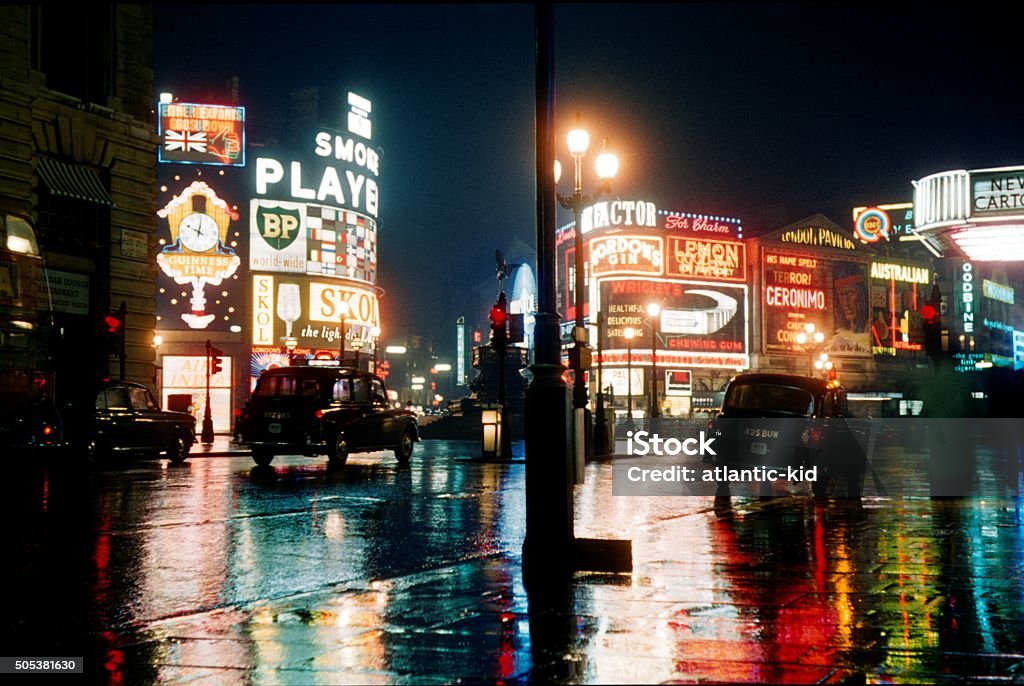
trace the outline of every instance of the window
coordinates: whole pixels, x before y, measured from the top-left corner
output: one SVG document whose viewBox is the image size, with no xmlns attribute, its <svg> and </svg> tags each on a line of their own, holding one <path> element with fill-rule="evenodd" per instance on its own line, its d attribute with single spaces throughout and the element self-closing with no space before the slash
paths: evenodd
<svg viewBox="0 0 1024 686">
<path fill-rule="evenodd" d="M 305 397 L 315 397 L 319 395 L 319 384 L 317 379 L 313 378 L 303 378 L 301 384 L 301 395 Z"/>
<path fill-rule="evenodd" d="M 730 387 L 727 397 L 724 404 L 728 408 L 744 410 L 760 410 L 791 414 L 799 416 L 810 416 L 814 410 L 814 399 L 808 391 L 794 387 L 759 384 L 747 384 Z"/>
<path fill-rule="evenodd" d="M 347 378 L 342 378 L 335 381 L 332 394 L 332 400 L 342 402 L 348 402 L 352 400 L 351 381 Z"/>
<path fill-rule="evenodd" d="M 353 378 L 353 389 L 354 401 L 357 403 L 371 403 L 370 388 L 370 379 L 361 376 Z"/>
<path fill-rule="evenodd" d="M 131 407 L 128 391 L 125 387 L 117 386 L 104 389 L 98 396 L 96 403 L 96 409 L 119 410 L 125 411 Z"/>
<path fill-rule="evenodd" d="M 131 406 L 134 410 L 142 411 L 159 409 L 152 396 L 146 388 L 130 388 Z"/>
<path fill-rule="evenodd" d="M 375 403 L 381 401 L 386 402 L 386 397 L 383 385 L 379 380 L 374 379 L 372 382 L 372 397 Z"/>
<path fill-rule="evenodd" d="M 32 15 L 32 67 L 46 74 L 46 87 L 86 101 L 107 105 L 107 95 L 113 92 L 114 56 L 114 7 L 109 5 L 43 4 L 34 8 Z"/>
<path fill-rule="evenodd" d="M 292 376 L 272 376 L 261 378 L 254 393 L 256 396 L 267 397 L 279 397 L 292 396 L 296 395 L 296 391 L 297 379 Z"/>
</svg>

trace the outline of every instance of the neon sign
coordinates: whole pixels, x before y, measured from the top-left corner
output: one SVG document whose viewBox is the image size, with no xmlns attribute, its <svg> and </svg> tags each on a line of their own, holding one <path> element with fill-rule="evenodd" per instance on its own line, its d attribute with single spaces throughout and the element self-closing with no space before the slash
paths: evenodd
<svg viewBox="0 0 1024 686">
<path fill-rule="evenodd" d="M 586 233 L 594 229 L 617 226 L 623 226 L 656 227 L 656 216 L 657 212 L 654 203 L 643 201 L 627 201 L 618 200 L 597 202 L 583 210 L 581 218 L 581 233 Z"/>
<path fill-rule="evenodd" d="M 379 325 L 379 309 L 376 293 L 369 288 L 337 281 L 331 283 L 314 280 L 298 275 L 276 278 L 272 275 L 258 274 L 253 276 L 252 343 L 256 346 L 281 345 L 288 336 L 297 338 L 300 346 L 316 347 L 337 344 L 341 335 L 341 318 L 344 311 L 346 339 L 361 338 L 367 329 Z"/>
<path fill-rule="evenodd" d="M 608 273 L 627 273 L 647 275 L 662 273 L 663 242 L 661 238 L 637 236 L 612 236 L 612 237 L 590 240 L 590 260 L 592 274 L 597 275 Z"/>
<path fill-rule="evenodd" d="M 856 250 L 856 244 L 849 238 L 829 228 L 817 226 L 809 226 L 788 230 L 782 233 L 779 238 L 780 242 L 822 247 L 836 248 L 844 250 Z"/>
<path fill-rule="evenodd" d="M 862 212 L 855 220 L 855 231 L 858 237 L 863 241 L 870 243 L 877 242 L 883 238 L 888 239 L 890 235 L 890 228 L 891 222 L 888 214 L 875 206 Z"/>
<path fill-rule="evenodd" d="M 371 284 L 375 283 L 377 274 L 376 221 L 362 213 L 308 203 L 296 203 L 265 200 L 252 200 L 250 206 L 250 243 L 249 266 L 254 271 L 304 273 L 321 277 L 338 277 L 358 280 Z"/>
<path fill-rule="evenodd" d="M 739 242 L 698 239 L 679 236 L 668 236 L 668 252 L 669 258 L 666 263 L 666 275 L 741 281 L 745 281 L 745 245 Z"/>
<path fill-rule="evenodd" d="M 873 262 L 871 266 L 871 278 L 890 280 L 927 285 L 931 283 L 930 272 L 929 268 L 904 265 L 892 263 Z"/>
<path fill-rule="evenodd" d="M 239 215 L 204 182 L 194 182 L 156 214 L 168 220 L 170 241 L 157 256 L 157 262 L 163 272 L 178 284 L 192 285 L 191 311 L 181 314 L 181 319 L 194 329 L 206 329 L 217 315 L 206 312 L 207 300 L 204 291 L 206 284 L 217 285 L 235 273 L 240 264 L 240 259 L 233 249 L 226 246 L 228 229 L 231 221 L 239 219 Z"/>
<path fill-rule="evenodd" d="M 256 195 L 262 196 L 283 192 L 293 201 L 315 201 L 353 210 L 363 210 L 373 217 L 377 218 L 379 206 L 379 190 L 377 179 L 380 174 L 380 153 L 365 143 L 333 132 L 319 131 L 313 137 L 313 153 L 329 162 L 310 171 L 311 164 L 304 167 L 301 161 L 282 162 L 270 157 L 257 157 L 255 176 Z"/>
<path fill-rule="evenodd" d="M 159 104 L 158 126 L 161 139 L 158 161 L 189 164 L 202 164 L 226 166 L 245 166 L 245 107 L 234 107 L 171 102 Z"/>
<path fill-rule="evenodd" d="M 962 266 L 961 277 L 961 299 L 963 307 L 962 319 L 963 329 L 964 333 L 970 333 L 974 332 L 974 323 L 975 313 L 973 307 L 974 300 L 973 297 L 973 265 L 969 262 L 964 262 Z"/>
</svg>

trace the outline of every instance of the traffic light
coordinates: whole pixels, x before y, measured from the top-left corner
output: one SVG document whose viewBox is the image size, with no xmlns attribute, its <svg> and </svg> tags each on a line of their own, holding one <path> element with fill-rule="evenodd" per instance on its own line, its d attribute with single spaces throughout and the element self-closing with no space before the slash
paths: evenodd
<svg viewBox="0 0 1024 686">
<path fill-rule="evenodd" d="M 125 353 L 126 306 L 125 302 L 121 304 L 117 311 L 110 312 L 103 317 L 102 324 L 108 354 L 120 357 Z"/>
<path fill-rule="evenodd" d="M 938 286 L 934 284 L 930 299 L 920 309 L 923 333 L 923 342 L 926 353 L 936 362 L 942 357 L 942 351 L 941 295 Z"/>
<path fill-rule="evenodd" d="M 498 346 L 505 346 L 508 340 L 507 325 L 507 299 L 503 290 L 499 296 L 498 300 L 490 311 L 491 343 Z"/>
<path fill-rule="evenodd" d="M 220 373 L 223 368 L 223 358 L 222 360 L 223 351 L 215 347 L 210 347 L 210 372 L 211 376 Z"/>
</svg>

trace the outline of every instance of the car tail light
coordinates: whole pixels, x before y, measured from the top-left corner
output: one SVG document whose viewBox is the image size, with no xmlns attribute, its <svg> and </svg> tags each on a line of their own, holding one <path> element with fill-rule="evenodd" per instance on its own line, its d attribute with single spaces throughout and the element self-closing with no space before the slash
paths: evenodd
<svg viewBox="0 0 1024 686">
<path fill-rule="evenodd" d="M 322 418 L 323 414 L 324 414 L 322 409 L 318 409 L 315 413 L 315 418 L 319 420 L 320 419 Z"/>
<path fill-rule="evenodd" d="M 824 440 L 824 430 L 820 427 L 807 427 L 803 432 L 802 437 L 804 444 L 811 448 L 820 448 Z"/>
</svg>

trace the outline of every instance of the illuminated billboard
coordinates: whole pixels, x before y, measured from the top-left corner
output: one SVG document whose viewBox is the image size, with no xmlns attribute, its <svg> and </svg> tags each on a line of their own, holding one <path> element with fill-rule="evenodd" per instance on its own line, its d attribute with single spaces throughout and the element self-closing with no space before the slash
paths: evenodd
<svg viewBox="0 0 1024 686">
<path fill-rule="evenodd" d="M 605 315 L 604 337 L 601 342 L 602 350 L 624 350 L 629 343 L 623 334 L 628 326 L 638 332 L 631 345 L 634 351 L 645 350 L 649 352 L 654 340 L 660 360 L 662 353 L 698 353 L 706 357 L 704 366 L 713 366 L 716 359 L 721 366 L 744 367 L 748 352 L 748 298 L 746 286 L 711 282 L 626 279 L 603 280 L 600 286 L 601 308 Z M 647 309 L 652 301 L 662 305 L 660 314 L 655 320 L 648 316 Z M 655 339 L 650 335 L 653 323 L 659 324 Z"/>
<path fill-rule="evenodd" d="M 667 244 L 666 275 L 694 279 L 716 279 L 741 282 L 746 280 L 746 259 L 745 246 L 742 242 L 713 240 L 686 236 L 671 235 L 666 238 Z"/>
<path fill-rule="evenodd" d="M 228 280 L 235 276 L 241 262 L 235 248 L 237 244 L 231 223 L 239 220 L 239 214 L 205 182 L 194 181 L 157 212 L 159 218 L 166 220 L 166 231 L 159 229 L 161 249 L 155 259 L 161 270 L 174 284 L 159 285 L 161 327 L 173 328 L 182 321 L 191 329 L 208 329 L 218 319 L 222 325 L 230 325 L 234 317 L 234 305 L 228 289 Z M 211 311 L 211 299 L 218 312 Z"/>
<path fill-rule="evenodd" d="M 658 275 L 663 271 L 663 241 L 661 237 L 628 235 L 612 235 L 604 237 L 589 240 L 589 252 L 591 272 L 595 277 L 610 273 L 621 274 Z"/>
<path fill-rule="evenodd" d="M 376 221 L 362 213 L 309 203 L 263 200 L 252 200 L 250 208 L 250 237 L 249 268 L 255 272 L 280 272 L 352 279 L 374 284 L 377 278 L 377 238 Z"/>
<path fill-rule="evenodd" d="M 163 407 L 167 408 L 169 395 L 192 395 L 191 412 L 201 424 L 205 412 L 206 370 L 207 359 L 205 355 L 191 356 L 165 355 L 162 359 L 163 374 L 162 393 Z M 223 356 L 221 372 L 210 375 L 211 414 L 216 431 L 229 431 L 231 427 L 231 394 L 232 360 L 231 356 Z"/>
<path fill-rule="evenodd" d="M 368 331 L 380 324 L 377 296 L 375 290 L 358 283 L 339 280 L 321 280 L 302 275 L 253 274 L 252 279 L 252 346 L 283 346 L 288 337 L 296 338 L 299 346 L 311 349 L 338 349 L 342 332 L 342 316 L 344 319 L 346 341 L 356 338 L 366 339 Z"/>
<path fill-rule="evenodd" d="M 923 349 L 923 326 L 919 310 L 930 296 L 931 270 L 927 267 L 888 260 L 872 262 L 870 266 L 871 300 L 871 317 L 870 332 L 872 351 L 875 355 L 892 356 L 909 354 L 917 356 Z"/>
<path fill-rule="evenodd" d="M 809 322 L 829 336 L 822 350 L 834 356 L 866 356 L 871 354 L 868 273 L 868 263 L 822 257 L 818 254 L 764 250 L 762 257 L 762 311 L 764 352 L 769 353 L 804 354 L 808 351 L 796 342 L 796 336 Z M 805 234 L 793 233 L 813 241 L 820 238 L 816 231 Z M 838 238 L 831 233 L 822 240 L 831 241 Z"/>
<path fill-rule="evenodd" d="M 159 103 L 158 118 L 158 131 L 160 139 L 159 161 L 186 164 L 199 164 L 229 166 L 245 166 L 245 107 L 171 102 Z"/>
<path fill-rule="evenodd" d="M 281 160 L 269 156 L 257 158 L 255 162 L 255 195 L 271 198 L 284 198 L 295 202 L 312 201 L 334 207 L 363 212 L 374 218 L 378 216 L 379 200 L 380 152 L 362 141 L 329 131 L 319 131 L 312 136 L 311 147 L 315 157 L 307 160 Z"/>
</svg>

